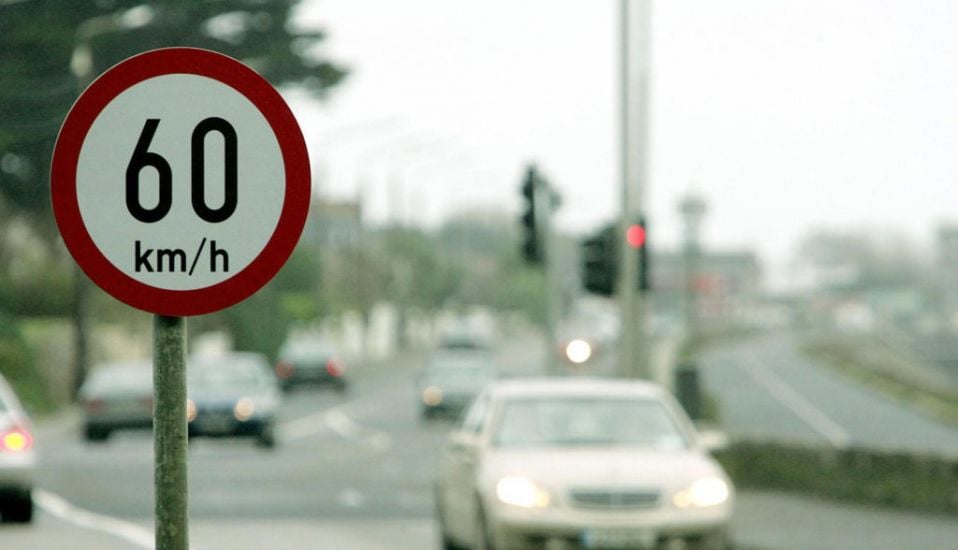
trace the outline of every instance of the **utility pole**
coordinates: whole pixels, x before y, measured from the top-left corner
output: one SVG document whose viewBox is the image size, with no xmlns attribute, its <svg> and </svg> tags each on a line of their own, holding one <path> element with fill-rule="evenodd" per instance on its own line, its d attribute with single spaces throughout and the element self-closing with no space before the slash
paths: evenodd
<svg viewBox="0 0 958 550">
<path fill-rule="evenodd" d="M 683 265 L 684 277 L 684 312 L 687 342 L 694 353 L 700 334 L 698 307 L 698 291 L 696 287 L 700 269 L 701 257 L 700 230 L 702 221 L 707 209 L 705 201 L 700 196 L 690 193 L 679 202 L 679 211 L 684 223 Z"/>
<path fill-rule="evenodd" d="M 622 314 L 619 374 L 624 377 L 650 379 L 648 340 L 646 329 L 648 310 L 647 296 L 637 288 L 639 249 L 631 247 L 625 238 L 628 228 L 634 221 L 643 217 L 645 208 L 645 189 L 648 177 L 648 144 L 649 122 L 648 109 L 650 52 L 650 22 L 651 0 L 620 0 L 621 42 L 621 106 L 620 123 L 622 207 L 618 244 L 622 260 L 618 285 Z"/>
</svg>

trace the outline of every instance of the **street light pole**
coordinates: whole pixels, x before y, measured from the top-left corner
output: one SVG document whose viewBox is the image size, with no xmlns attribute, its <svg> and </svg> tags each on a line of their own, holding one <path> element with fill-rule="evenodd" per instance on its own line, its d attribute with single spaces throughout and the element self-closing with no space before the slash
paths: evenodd
<svg viewBox="0 0 958 550">
<path fill-rule="evenodd" d="M 628 226 L 641 217 L 645 209 L 645 189 L 648 176 L 648 142 L 649 124 L 648 107 L 650 58 L 651 0 L 620 0 L 620 29 L 621 51 L 620 57 L 621 97 L 620 125 L 622 208 L 617 241 L 621 256 L 618 290 L 622 312 L 622 325 L 620 339 L 620 360 L 619 373 L 622 377 L 647 379 L 651 377 L 646 329 L 648 310 L 647 296 L 638 290 L 638 250 L 629 246 L 625 237 Z"/>
</svg>

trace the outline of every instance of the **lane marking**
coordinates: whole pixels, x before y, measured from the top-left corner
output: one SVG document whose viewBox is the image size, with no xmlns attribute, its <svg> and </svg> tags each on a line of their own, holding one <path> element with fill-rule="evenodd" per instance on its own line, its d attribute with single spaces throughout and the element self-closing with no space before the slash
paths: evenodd
<svg viewBox="0 0 958 550">
<path fill-rule="evenodd" d="M 346 411 L 358 407 L 361 411 L 352 411 L 354 415 L 358 412 L 363 413 L 373 412 L 383 408 L 387 404 L 377 396 L 386 392 L 380 391 L 375 394 L 359 398 L 298 418 L 284 422 L 278 426 L 278 432 L 281 439 L 287 441 L 306 438 L 330 431 L 345 439 L 368 445 L 379 451 L 385 451 L 392 447 L 392 438 L 388 433 L 361 425 L 354 420 Z"/>
<path fill-rule="evenodd" d="M 325 421 L 331 430 L 345 439 L 368 445 L 379 451 L 386 451 L 392 444 L 392 439 L 387 433 L 360 425 L 341 410 L 333 410 L 325 417 Z"/>
<path fill-rule="evenodd" d="M 133 523 L 88 511 L 75 506 L 56 494 L 40 489 L 34 489 L 33 495 L 34 502 L 46 512 L 66 522 L 79 527 L 103 532 L 120 538 L 140 548 L 154 550 L 155 546 L 153 531 Z"/>
<path fill-rule="evenodd" d="M 830 442 L 835 448 L 846 448 L 850 438 L 847 432 L 835 421 L 825 413 L 815 406 L 802 395 L 769 369 L 750 357 L 744 357 L 739 363 L 742 369 L 792 412 Z"/>
</svg>

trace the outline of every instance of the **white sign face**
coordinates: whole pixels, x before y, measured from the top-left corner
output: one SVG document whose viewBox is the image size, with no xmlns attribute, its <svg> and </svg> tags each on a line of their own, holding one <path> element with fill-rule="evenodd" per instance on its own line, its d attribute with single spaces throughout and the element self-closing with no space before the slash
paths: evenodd
<svg viewBox="0 0 958 550">
<path fill-rule="evenodd" d="M 277 181 L 284 170 L 281 149 L 265 118 L 246 97 L 224 84 L 199 75 L 173 74 L 151 78 L 124 91 L 106 106 L 91 127 L 81 149 L 77 169 L 77 193 L 81 217 L 95 245 L 111 263 L 128 276 L 149 285 L 170 290 L 195 290 L 222 282 L 249 265 L 264 248 L 277 226 L 285 196 L 285 185 Z M 212 222 L 199 215 L 192 203 L 198 200 L 212 210 L 230 214 Z M 220 127 L 203 132 L 202 121 L 220 119 Z M 169 183 L 160 182 L 167 168 L 150 165 L 156 158 L 147 155 L 159 155 L 158 164 L 168 165 Z M 160 189 L 169 184 L 168 206 L 161 204 Z M 235 200 L 227 204 L 226 187 L 235 184 Z M 137 145 L 146 145 L 146 155 L 136 154 Z M 129 178 L 139 189 L 135 192 L 127 188 Z M 136 206 L 152 214 L 144 217 Z M 226 175 L 229 163 L 235 175 Z M 192 170 L 200 162 L 203 172 Z M 168 101 L 172 98 L 183 98 L 189 101 Z M 138 156 L 146 162 L 136 166 Z"/>
<path fill-rule="evenodd" d="M 83 93 L 64 122 L 53 157 L 51 183 L 54 212 L 67 247 L 87 274 L 106 291 L 130 305 L 164 315 L 191 315 L 211 312 L 232 305 L 256 291 L 277 272 L 294 248 L 305 222 L 310 200 L 309 163 L 302 134 L 291 112 L 274 88 L 244 64 L 215 52 L 186 48 L 166 48 L 132 57 L 106 72 Z"/>
</svg>

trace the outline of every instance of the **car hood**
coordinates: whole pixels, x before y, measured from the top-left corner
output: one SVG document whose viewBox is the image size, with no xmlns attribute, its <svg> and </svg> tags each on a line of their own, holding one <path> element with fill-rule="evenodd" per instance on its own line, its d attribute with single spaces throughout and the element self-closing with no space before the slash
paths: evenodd
<svg viewBox="0 0 958 550">
<path fill-rule="evenodd" d="M 566 489 L 576 487 L 654 487 L 668 492 L 681 490 L 697 479 L 708 476 L 726 477 L 720 466 L 709 455 L 694 450 L 672 449 L 666 450 L 606 448 L 554 448 L 538 450 L 491 449 L 484 459 L 480 483 L 492 486 L 503 476 L 512 475 L 527 477 L 551 489 Z"/>
</svg>

